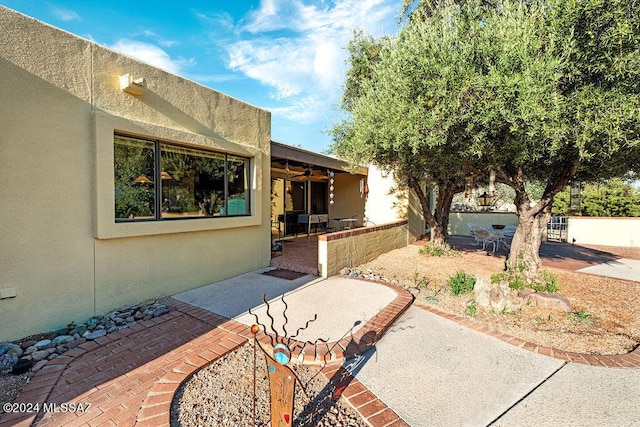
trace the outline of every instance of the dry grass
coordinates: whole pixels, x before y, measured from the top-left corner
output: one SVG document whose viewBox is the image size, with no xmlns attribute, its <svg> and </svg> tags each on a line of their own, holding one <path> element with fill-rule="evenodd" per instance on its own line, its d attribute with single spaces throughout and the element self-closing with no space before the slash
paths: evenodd
<svg viewBox="0 0 640 427">
<path fill-rule="evenodd" d="M 589 354 L 625 354 L 640 344 L 640 283 L 589 275 L 556 268 L 544 268 L 557 276 L 561 287 L 557 293 L 567 298 L 571 304 L 574 313 L 542 310 L 527 305 L 511 313 L 498 313 L 479 310 L 472 316 L 466 308 L 473 295 L 452 296 L 447 283 L 448 278 L 459 270 L 484 279 L 489 284 L 491 275 L 504 269 L 505 256 L 489 256 L 482 252 L 462 251 L 454 256 L 433 257 L 419 254 L 420 246 L 411 245 L 382 255 L 375 260 L 359 267 L 372 269 L 375 273 L 390 279 L 397 279 L 400 285 L 411 286 L 421 285 L 420 299 L 447 312 L 474 318 L 477 322 L 520 339 L 561 350 Z M 637 251 L 633 250 L 623 254 L 628 257 L 637 257 Z"/>
</svg>

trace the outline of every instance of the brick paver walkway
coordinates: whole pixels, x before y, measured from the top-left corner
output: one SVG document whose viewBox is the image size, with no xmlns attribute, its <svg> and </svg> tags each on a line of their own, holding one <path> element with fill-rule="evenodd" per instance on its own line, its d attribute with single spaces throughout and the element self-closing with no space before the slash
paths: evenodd
<svg viewBox="0 0 640 427">
<path fill-rule="evenodd" d="M 169 426 L 171 401 L 177 389 L 193 373 L 252 338 L 248 326 L 176 300 L 170 300 L 171 312 L 162 316 L 84 344 L 47 363 L 23 390 L 15 403 L 39 404 L 40 413 L 6 413 L 0 421 L 0 427 L 37 425 L 42 426 Z M 306 363 L 331 360 L 323 369 L 324 374 L 330 379 L 335 387 L 334 397 L 344 397 L 373 427 L 406 426 L 405 422 L 356 379 L 347 372 L 342 364 L 345 358 L 374 345 L 384 332 L 412 304 L 412 298 L 407 292 L 396 288 L 400 295 L 376 316 L 370 320 L 352 337 L 343 342 L 329 343 L 325 352 L 305 351 L 303 345 L 295 356 Z M 622 368 L 640 368 L 640 348 L 626 355 L 614 356 L 593 356 L 564 352 L 526 342 L 475 324 L 472 320 L 442 312 L 426 304 L 416 303 L 419 307 L 522 348 L 552 357 L 583 364 Z M 61 412 L 61 403 L 82 404 L 85 411 Z M 58 412 L 45 412 L 45 402 L 48 410 L 58 409 Z"/>
<path fill-rule="evenodd" d="M 48 362 L 22 391 L 15 403 L 38 405 L 40 412 L 5 414 L 0 421 L 0 426 L 155 426 L 168 426 L 170 421 L 170 409 L 174 394 L 184 380 L 201 368 L 253 338 L 248 326 L 176 300 L 169 299 L 170 313 L 86 343 Z M 373 346 L 391 324 L 410 306 L 413 299 L 408 292 L 398 289 L 399 296 L 352 336 L 317 349 L 299 343 L 293 356 L 306 363 L 321 363 L 325 365 L 323 371 L 339 391 L 336 398 L 344 395 L 347 400 L 362 392 L 363 386 L 341 366 L 344 359 Z M 364 417 L 371 420 L 372 426 L 403 425 L 396 414 L 374 396 L 370 393 L 358 397 L 355 403 Z M 64 412 L 62 404 L 73 405 L 82 410 Z"/>
</svg>

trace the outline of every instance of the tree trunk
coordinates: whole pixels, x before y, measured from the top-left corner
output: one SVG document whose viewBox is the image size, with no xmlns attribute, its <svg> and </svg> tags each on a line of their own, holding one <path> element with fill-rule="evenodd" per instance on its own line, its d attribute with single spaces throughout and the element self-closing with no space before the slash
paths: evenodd
<svg viewBox="0 0 640 427">
<path fill-rule="evenodd" d="M 507 268 L 523 274 L 528 283 L 532 283 L 536 280 L 538 268 L 541 264 L 539 253 L 541 244 L 542 234 L 551 216 L 552 203 L 555 196 L 569 181 L 577 173 L 578 163 L 577 159 L 569 160 L 564 166 L 558 170 L 556 176 L 549 180 L 539 202 L 532 204 L 528 196 L 524 183 L 524 174 L 521 167 L 515 168 L 509 179 L 504 179 L 503 183 L 510 185 L 516 192 L 514 203 L 516 207 L 519 219 L 517 229 L 512 241 L 509 256 L 507 263 Z"/>
<path fill-rule="evenodd" d="M 409 178 L 410 188 L 414 190 L 417 195 L 421 205 L 424 217 L 430 229 L 430 240 L 436 244 L 443 245 L 446 243 L 448 230 L 449 214 L 452 201 L 458 187 L 453 183 L 440 184 L 438 187 L 438 193 L 436 205 L 433 214 L 430 210 L 428 201 L 422 189 L 422 184 L 414 177 Z"/>
<path fill-rule="evenodd" d="M 539 254 L 541 244 L 542 234 L 551 215 L 551 205 L 548 205 L 543 209 L 532 207 L 527 203 L 517 205 L 519 220 L 516 232 L 512 240 L 509 257 L 507 261 L 507 267 L 516 272 L 522 273 L 528 283 L 533 283 L 537 276 L 537 272 L 541 264 L 541 260 Z"/>
</svg>

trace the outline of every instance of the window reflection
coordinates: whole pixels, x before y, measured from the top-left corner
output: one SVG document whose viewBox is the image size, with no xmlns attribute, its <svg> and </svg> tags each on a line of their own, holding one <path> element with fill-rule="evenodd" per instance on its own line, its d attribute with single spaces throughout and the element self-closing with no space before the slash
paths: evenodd
<svg viewBox="0 0 640 427">
<path fill-rule="evenodd" d="M 162 171 L 167 175 L 162 180 L 162 218 L 190 217 L 199 216 L 212 216 L 220 213 L 225 204 L 224 177 L 225 156 L 221 153 L 215 153 L 190 148 L 180 147 L 161 143 L 161 163 Z"/>
<path fill-rule="evenodd" d="M 137 139 L 117 136 L 114 143 L 115 219 L 153 219 L 155 215 L 154 168 L 154 146 L 153 142 Z"/>
<path fill-rule="evenodd" d="M 119 135 L 114 136 L 114 161 L 115 217 L 117 222 L 137 220 L 151 220 L 242 215 L 250 215 L 249 200 L 249 159 L 243 157 L 189 147 Z"/>
</svg>

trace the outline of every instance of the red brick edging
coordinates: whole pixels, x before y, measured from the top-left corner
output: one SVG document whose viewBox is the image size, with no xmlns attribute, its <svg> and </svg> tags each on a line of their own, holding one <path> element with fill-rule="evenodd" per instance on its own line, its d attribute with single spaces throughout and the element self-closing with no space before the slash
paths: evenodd
<svg viewBox="0 0 640 427">
<path fill-rule="evenodd" d="M 0 426 L 60 425 L 71 426 L 123 426 L 128 425 L 169 426 L 171 402 L 175 393 L 183 382 L 196 372 L 246 342 L 252 335 L 248 326 L 171 298 L 168 304 L 171 308 L 169 313 L 128 328 L 85 343 L 48 362 L 23 389 L 14 403 L 37 405 L 41 411 L 4 414 L 0 422 Z M 393 286 L 399 296 L 348 339 L 329 344 L 330 351 L 322 355 L 312 354 L 302 346 L 296 356 L 307 363 L 322 361 L 340 362 L 372 346 L 412 302 L 414 296 Z M 394 422 L 400 419 L 371 393 L 363 394 L 364 387 L 347 373 L 341 373 L 340 377 L 330 378 L 336 387 L 354 407 L 373 426 L 386 426 L 391 416 Z M 63 403 L 90 405 L 88 412 L 49 412 L 43 410 L 45 402 L 50 408 Z M 333 362 L 322 371 L 332 374 L 343 368 Z M 353 403 L 350 399 L 356 395 L 361 396 Z"/>
<path fill-rule="evenodd" d="M 415 305 L 420 308 L 474 330 L 478 331 L 496 338 L 506 343 L 540 354 L 554 358 L 585 365 L 597 366 L 615 368 L 640 368 L 640 346 L 629 353 L 621 355 L 592 355 L 569 352 L 548 347 L 525 341 L 503 333 L 480 324 L 468 318 L 458 315 L 445 312 L 423 302 L 416 300 Z"/>
</svg>

